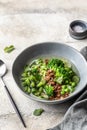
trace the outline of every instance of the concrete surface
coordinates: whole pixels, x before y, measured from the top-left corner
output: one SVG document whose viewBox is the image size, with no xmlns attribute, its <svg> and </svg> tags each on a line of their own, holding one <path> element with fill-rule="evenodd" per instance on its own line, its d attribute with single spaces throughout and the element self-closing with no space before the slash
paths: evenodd
<svg viewBox="0 0 87 130">
<path fill-rule="evenodd" d="M 75 0 L 24 0 L 16 1 L 18 0 L 0 0 L 0 59 L 4 60 L 7 66 L 8 70 L 8 72 L 4 78 L 5 82 L 14 98 L 22 114 L 27 126 L 26 130 L 46 130 L 46 129 L 54 126 L 60 122 L 62 120 L 65 113 L 67 109 L 68 109 L 72 102 L 70 100 L 70 102 L 58 105 L 49 105 L 36 102 L 29 99 L 24 96 L 19 90 L 13 79 L 11 71 L 12 69 L 12 65 L 17 55 L 23 50 L 27 47 L 33 44 L 35 44 L 39 42 L 52 41 L 64 43 L 69 45 L 79 50 L 83 47 L 87 45 L 87 39 L 78 41 L 70 37 L 68 31 L 69 27 L 69 23 L 73 20 L 77 19 L 81 19 L 87 21 L 87 1 L 85 0 L 78 0 L 78 2 Z M 24 129 L 10 102 L 6 94 L 5 90 L 1 81 L 0 82 L 0 130 L 24 130 Z M 4 47 L 10 45 L 10 43 L 14 45 L 16 49 L 11 53 L 7 54 L 3 52 Z M 36 117 L 32 114 L 35 108 L 42 108 L 46 111 L 39 117 Z"/>
</svg>

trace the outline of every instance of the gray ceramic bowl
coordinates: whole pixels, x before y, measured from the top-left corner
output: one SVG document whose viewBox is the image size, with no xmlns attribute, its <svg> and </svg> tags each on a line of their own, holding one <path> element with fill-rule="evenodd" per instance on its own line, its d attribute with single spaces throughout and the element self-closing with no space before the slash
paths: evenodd
<svg viewBox="0 0 87 130">
<path fill-rule="evenodd" d="M 82 91 L 85 87 L 87 83 L 87 63 L 85 59 L 80 52 L 79 52 L 73 48 L 64 44 L 51 42 L 46 42 L 48 43 L 42 43 L 36 44 L 32 46 L 31 46 L 26 49 L 18 56 L 14 62 L 12 69 L 12 73 L 15 81 L 17 84 L 17 85 L 20 89 L 27 97 L 31 99 L 45 103 L 52 104 L 56 104 L 64 102 L 69 100 L 73 98 Z M 78 75 L 79 73 L 80 79 L 80 81 L 76 88 L 76 90 L 68 97 L 64 99 L 60 100 L 52 100 L 52 101 L 40 99 L 37 97 L 29 95 L 24 92 L 23 92 L 22 87 L 20 81 L 20 77 L 21 73 L 23 70 L 23 69 L 27 62 L 28 62 L 28 63 L 37 58 L 41 58 L 39 57 L 62 57 L 67 59 L 73 63 L 77 69 L 78 70 L 75 70 Z"/>
</svg>

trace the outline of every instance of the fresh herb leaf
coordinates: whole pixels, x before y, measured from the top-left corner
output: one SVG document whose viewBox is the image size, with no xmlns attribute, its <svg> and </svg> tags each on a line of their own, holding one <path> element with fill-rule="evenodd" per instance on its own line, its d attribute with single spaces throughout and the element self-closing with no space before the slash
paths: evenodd
<svg viewBox="0 0 87 130">
<path fill-rule="evenodd" d="M 15 48 L 13 45 L 12 45 L 5 47 L 4 50 L 5 53 L 9 53 L 13 51 Z"/>
<path fill-rule="evenodd" d="M 45 110 L 41 108 L 39 109 L 35 109 L 33 113 L 33 115 L 38 116 L 40 116 L 44 111 Z"/>
</svg>

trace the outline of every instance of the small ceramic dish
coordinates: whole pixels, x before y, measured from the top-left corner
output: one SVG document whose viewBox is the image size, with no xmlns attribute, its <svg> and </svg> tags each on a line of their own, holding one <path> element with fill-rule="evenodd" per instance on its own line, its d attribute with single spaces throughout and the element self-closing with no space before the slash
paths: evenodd
<svg viewBox="0 0 87 130">
<path fill-rule="evenodd" d="M 72 38 L 79 40 L 86 38 L 87 38 L 87 23 L 84 21 L 80 20 L 76 20 L 72 22 L 71 21 L 69 28 L 69 32 Z"/>
</svg>

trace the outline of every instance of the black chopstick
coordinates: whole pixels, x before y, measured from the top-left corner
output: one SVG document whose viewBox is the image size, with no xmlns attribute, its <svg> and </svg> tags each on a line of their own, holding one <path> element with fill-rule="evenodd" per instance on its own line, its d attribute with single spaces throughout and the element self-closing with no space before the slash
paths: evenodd
<svg viewBox="0 0 87 130">
<path fill-rule="evenodd" d="M 10 93 L 6 85 L 5 85 L 5 83 L 4 83 L 4 86 L 9 97 L 10 100 L 14 108 L 14 109 L 19 117 L 19 118 L 21 121 L 23 125 L 26 128 L 26 125 L 23 119 L 22 116 L 11 94 Z M 3 78 L 2 79 L 3 80 Z M 4 82 L 4 81 L 3 82 Z"/>
</svg>

